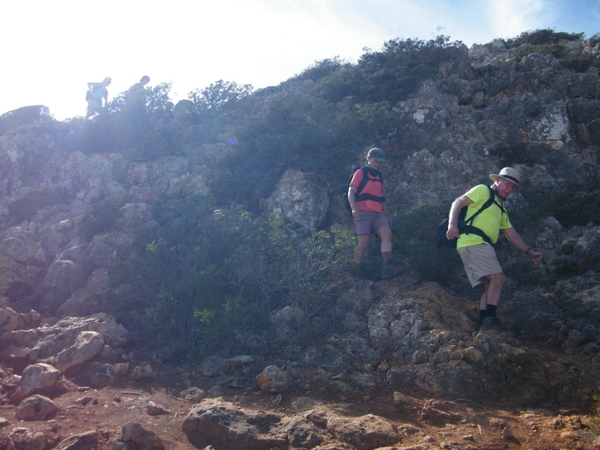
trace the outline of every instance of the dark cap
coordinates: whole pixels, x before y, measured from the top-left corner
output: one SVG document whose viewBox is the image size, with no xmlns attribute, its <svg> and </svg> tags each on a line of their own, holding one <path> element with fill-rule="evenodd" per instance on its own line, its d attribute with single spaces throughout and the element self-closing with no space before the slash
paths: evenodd
<svg viewBox="0 0 600 450">
<path fill-rule="evenodd" d="M 367 158 L 371 158 L 378 162 L 385 163 L 386 161 L 385 157 L 385 153 L 381 149 L 377 148 L 374 148 L 370 149 L 367 155 Z"/>
</svg>

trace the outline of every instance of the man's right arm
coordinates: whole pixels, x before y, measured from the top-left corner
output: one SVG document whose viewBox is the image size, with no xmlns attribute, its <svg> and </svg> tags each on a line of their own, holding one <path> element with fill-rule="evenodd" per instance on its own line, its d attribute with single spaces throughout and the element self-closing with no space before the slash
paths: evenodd
<svg viewBox="0 0 600 450">
<path fill-rule="evenodd" d="M 457 198 L 452 204 L 449 215 L 448 224 L 448 229 L 446 235 L 446 237 L 450 240 L 457 238 L 459 235 L 458 225 L 458 221 L 460 210 L 464 207 L 474 202 L 465 194 Z"/>
<path fill-rule="evenodd" d="M 356 204 L 356 200 L 355 195 L 356 197 L 357 188 L 354 186 L 350 186 L 348 190 L 348 200 L 351 207 L 353 219 L 359 219 L 360 217 L 360 211 L 357 209 Z"/>
</svg>

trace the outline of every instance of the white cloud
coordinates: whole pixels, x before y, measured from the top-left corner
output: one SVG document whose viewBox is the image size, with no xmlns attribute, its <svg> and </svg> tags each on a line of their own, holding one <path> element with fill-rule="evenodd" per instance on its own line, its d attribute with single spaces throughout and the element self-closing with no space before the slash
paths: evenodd
<svg viewBox="0 0 600 450">
<path fill-rule="evenodd" d="M 523 32 L 543 28 L 545 23 L 552 20 L 554 13 L 554 9 L 551 2 L 540 0 L 488 0 L 487 4 L 488 10 L 488 17 L 496 37 L 500 37 L 504 38 L 517 36 Z"/>
</svg>

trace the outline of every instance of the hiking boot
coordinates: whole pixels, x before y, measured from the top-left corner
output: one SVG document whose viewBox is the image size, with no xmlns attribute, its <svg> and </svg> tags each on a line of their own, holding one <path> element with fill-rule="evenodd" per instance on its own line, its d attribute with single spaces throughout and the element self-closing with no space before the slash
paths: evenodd
<svg viewBox="0 0 600 450">
<path fill-rule="evenodd" d="M 490 316 L 485 318 L 479 328 L 480 331 L 500 331 L 501 327 L 500 326 L 500 322 L 498 318 L 493 316 Z"/>
<path fill-rule="evenodd" d="M 381 279 L 389 279 L 399 275 L 404 272 L 408 269 L 408 262 L 406 259 L 403 263 L 402 267 L 393 266 L 390 259 L 383 264 Z"/>
</svg>

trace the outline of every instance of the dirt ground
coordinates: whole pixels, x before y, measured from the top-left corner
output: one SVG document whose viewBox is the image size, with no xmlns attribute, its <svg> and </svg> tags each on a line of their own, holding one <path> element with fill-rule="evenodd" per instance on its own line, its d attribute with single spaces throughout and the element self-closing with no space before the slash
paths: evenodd
<svg viewBox="0 0 600 450">
<path fill-rule="evenodd" d="M 357 415 L 369 413 L 379 415 L 395 424 L 402 438 L 398 445 L 385 449 L 459 449 L 472 450 L 481 449 L 576 450 L 599 449 L 600 422 L 593 412 L 578 408 L 539 408 L 526 410 L 496 405 L 485 405 L 464 401 L 438 401 L 413 395 L 408 397 L 414 407 L 400 412 L 393 404 L 393 391 L 381 391 L 376 396 L 369 396 L 347 404 L 347 409 Z M 82 387 L 52 398 L 59 408 L 56 416 L 43 421 L 18 421 L 14 419 L 15 406 L 8 403 L 6 396 L 0 400 L 0 432 L 0 437 L 15 432 L 15 428 L 26 428 L 30 433 L 43 432 L 49 443 L 46 448 L 52 448 L 68 436 L 92 430 L 101 434 L 102 448 L 111 449 L 110 441 L 121 436 L 121 428 L 126 423 L 137 422 L 160 437 L 168 450 L 195 450 L 181 430 L 182 421 L 193 405 L 176 395 L 188 386 L 180 381 L 177 375 L 171 373 L 145 386 L 128 385 L 98 389 Z M 281 415 L 297 415 L 302 413 L 292 412 L 290 405 L 295 398 L 306 395 L 301 392 L 296 394 L 284 393 L 278 403 L 274 396 L 255 389 L 226 388 L 223 398 L 239 405 L 241 409 L 271 411 Z M 423 419 L 423 407 L 431 406 L 449 413 L 456 419 L 450 424 L 440 421 Z M 145 409 L 150 400 L 170 412 L 162 415 L 150 416 Z M 323 442 L 321 448 L 344 450 L 350 448 L 337 441 Z M 210 388 L 209 380 L 193 380 L 194 386 L 206 389 Z M 335 398 L 319 400 L 325 406 L 329 401 L 339 403 Z"/>
</svg>

